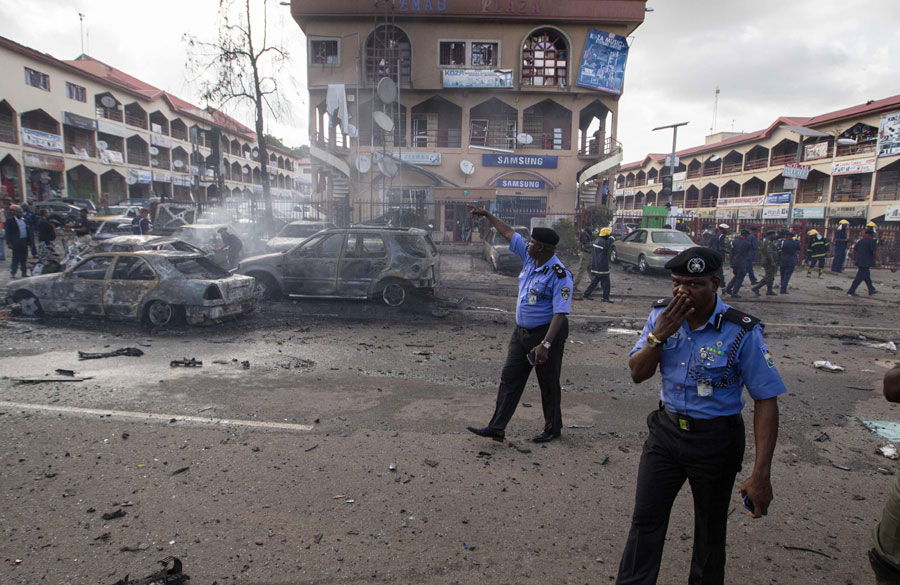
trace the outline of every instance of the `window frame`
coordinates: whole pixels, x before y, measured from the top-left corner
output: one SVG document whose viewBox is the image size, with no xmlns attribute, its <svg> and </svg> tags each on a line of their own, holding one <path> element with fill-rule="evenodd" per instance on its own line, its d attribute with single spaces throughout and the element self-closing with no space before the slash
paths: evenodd
<svg viewBox="0 0 900 585">
<path fill-rule="evenodd" d="M 340 37 L 310 37 L 308 40 L 308 65 L 315 67 L 340 67 L 342 62 L 341 45 L 342 45 Z M 333 42 L 337 44 L 336 63 L 319 63 L 315 62 L 314 57 L 313 43 L 318 42 Z"/>
<path fill-rule="evenodd" d="M 471 39 L 449 38 L 439 38 L 437 42 L 436 61 L 435 59 L 436 66 L 440 69 L 495 69 L 501 67 L 502 59 L 502 42 L 498 39 Z M 441 45 L 444 43 L 460 43 L 464 45 L 464 53 L 463 64 L 457 65 L 441 64 Z M 490 44 L 495 45 L 495 64 L 474 65 L 472 62 L 474 44 Z"/>
<path fill-rule="evenodd" d="M 73 83 L 69 81 L 65 81 L 67 98 L 76 101 L 83 103 L 87 103 L 87 95 L 86 88 L 77 84 Z M 73 97 L 73 93 L 75 94 Z M 80 98 L 78 97 L 80 94 Z"/>
<path fill-rule="evenodd" d="M 467 62 L 471 68 L 479 69 L 484 68 L 497 68 L 501 67 L 501 42 L 498 40 L 486 40 L 474 39 L 469 42 L 469 54 Z M 474 54 L 473 49 L 473 44 L 490 44 L 495 45 L 495 64 L 490 64 L 474 65 L 473 60 Z"/>
<path fill-rule="evenodd" d="M 466 68 L 468 61 L 469 45 L 469 41 L 458 39 L 438 39 L 436 60 L 437 58 L 437 66 L 440 68 Z M 458 65 L 454 64 L 442 64 L 441 62 L 442 44 L 458 43 L 462 45 L 463 52 L 462 59 L 462 63 Z"/>
<path fill-rule="evenodd" d="M 549 68 L 545 64 L 539 67 L 533 62 L 527 67 L 525 63 L 526 43 L 539 31 L 547 30 L 556 33 L 565 44 L 566 59 L 565 74 L 564 78 L 565 82 L 564 90 L 572 87 L 572 68 L 574 64 L 573 55 L 573 43 L 569 35 L 559 28 L 551 25 L 542 25 L 531 30 L 523 37 L 519 49 L 519 87 L 543 87 L 550 88 L 559 87 L 560 74 L 554 73 L 554 77 L 558 82 L 549 85 L 544 82 L 547 76 L 543 73 L 539 75 L 535 75 L 538 69 L 542 71 Z M 536 77 L 540 77 L 542 81 L 541 85 L 533 83 Z M 551 68 L 558 72 L 559 66 L 555 64 Z M 526 71 L 533 72 L 530 76 L 525 75 Z M 558 56 L 552 60 L 559 62 Z M 543 55 L 540 59 L 547 59 Z M 538 58 L 534 55 L 533 61 Z"/>
<path fill-rule="evenodd" d="M 26 85 L 32 87 L 46 91 L 51 92 L 50 75 L 27 67 L 24 67 L 25 81 Z M 37 75 L 41 81 L 46 80 L 46 88 L 42 85 L 36 85 L 31 82 L 32 78 L 32 74 Z"/>
</svg>

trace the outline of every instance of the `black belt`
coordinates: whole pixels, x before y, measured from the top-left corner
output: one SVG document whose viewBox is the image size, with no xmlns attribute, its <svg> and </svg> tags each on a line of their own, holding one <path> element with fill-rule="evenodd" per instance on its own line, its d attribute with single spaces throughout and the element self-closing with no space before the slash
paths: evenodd
<svg viewBox="0 0 900 585">
<path fill-rule="evenodd" d="M 707 419 L 697 419 L 681 414 L 670 411 L 664 406 L 661 403 L 659 409 L 675 426 L 684 431 L 691 432 L 696 432 L 714 430 L 726 427 L 734 423 L 741 418 L 740 413 L 736 414 L 716 417 Z"/>
<path fill-rule="evenodd" d="M 519 332 L 523 334 L 528 335 L 535 333 L 540 330 L 549 327 L 549 323 L 542 325 L 530 329 L 517 325 L 516 327 Z"/>
</svg>

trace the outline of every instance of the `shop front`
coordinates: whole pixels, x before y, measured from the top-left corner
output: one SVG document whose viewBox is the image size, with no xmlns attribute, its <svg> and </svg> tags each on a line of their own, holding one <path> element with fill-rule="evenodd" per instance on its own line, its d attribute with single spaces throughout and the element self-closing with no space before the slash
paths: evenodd
<svg viewBox="0 0 900 585">
<path fill-rule="evenodd" d="M 67 187 L 66 192 L 67 196 L 71 198 L 88 199 L 97 201 L 97 175 L 90 169 L 84 165 L 79 165 L 69 169 L 66 173 L 66 183 Z"/>
<path fill-rule="evenodd" d="M 26 200 L 31 202 L 42 201 L 59 196 L 63 193 L 64 189 L 63 175 L 66 163 L 62 157 L 57 156 L 25 152 L 23 156 L 25 169 L 25 192 Z"/>
<path fill-rule="evenodd" d="M 151 171 L 127 168 L 126 184 L 128 185 L 128 198 L 137 199 L 148 199 L 152 197 L 152 189 L 153 179 Z"/>
<path fill-rule="evenodd" d="M 439 222 L 436 226 L 442 235 L 439 239 L 446 243 L 481 241 L 482 229 L 485 233 L 490 226 L 475 222 L 470 212 L 469 205 L 491 210 L 494 205 L 496 194 L 496 189 L 492 187 L 433 187 L 435 215 Z"/>
<path fill-rule="evenodd" d="M 167 171 L 158 171 L 154 170 L 152 173 L 152 186 L 153 196 L 165 199 L 172 198 L 172 173 Z"/>
<path fill-rule="evenodd" d="M 21 202 L 23 198 L 21 172 L 21 168 L 19 164 L 12 155 L 8 155 L 0 161 L 0 202 L 4 202 L 7 200 L 15 202 Z"/>
<path fill-rule="evenodd" d="M 113 204 L 128 197 L 126 182 L 126 178 L 117 170 L 110 170 L 100 175 L 100 203 L 104 206 Z"/>
</svg>

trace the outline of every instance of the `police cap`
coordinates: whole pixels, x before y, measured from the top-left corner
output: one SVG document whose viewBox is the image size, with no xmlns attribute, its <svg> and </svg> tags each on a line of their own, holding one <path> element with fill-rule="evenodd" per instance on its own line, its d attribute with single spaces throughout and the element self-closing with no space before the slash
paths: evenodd
<svg viewBox="0 0 900 585">
<path fill-rule="evenodd" d="M 552 246 L 556 246 L 560 239 L 559 235 L 551 228 L 541 227 L 534 227 L 531 233 L 531 238 L 533 241 Z"/>
<path fill-rule="evenodd" d="M 714 275 L 718 274 L 723 262 L 723 256 L 718 252 L 705 247 L 696 246 L 685 250 L 680 253 L 665 264 L 665 268 L 671 270 L 672 274 L 680 276 L 699 277 Z"/>
</svg>

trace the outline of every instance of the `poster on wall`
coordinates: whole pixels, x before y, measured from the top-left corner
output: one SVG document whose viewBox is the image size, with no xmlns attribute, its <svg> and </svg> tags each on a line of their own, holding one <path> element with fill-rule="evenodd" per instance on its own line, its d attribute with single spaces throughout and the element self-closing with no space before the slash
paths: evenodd
<svg viewBox="0 0 900 585">
<path fill-rule="evenodd" d="M 832 163 L 832 176 L 855 174 L 870 173 L 874 172 L 876 167 L 876 158 L 863 159 L 837 162 Z"/>
<path fill-rule="evenodd" d="M 900 205 L 889 205 L 885 207 L 885 212 L 884 216 L 886 221 L 893 222 L 900 222 Z"/>
<path fill-rule="evenodd" d="M 877 153 L 877 157 L 887 156 L 891 156 L 900 154 L 900 112 L 893 112 L 884 115 L 880 118 L 879 127 Z"/>
<path fill-rule="evenodd" d="M 626 37 L 594 29 L 590 29 L 586 40 L 577 80 L 577 86 L 618 94 L 622 94 L 625 71 L 629 48 Z"/>
<path fill-rule="evenodd" d="M 818 143 L 804 145 L 804 160 L 808 161 L 811 160 L 820 159 L 828 157 L 828 150 L 829 142 L 820 142 Z"/>
<path fill-rule="evenodd" d="M 513 79 L 513 71 L 510 69 L 449 69 L 442 72 L 442 80 L 444 88 L 494 88 L 509 89 L 514 88 Z"/>
</svg>

